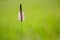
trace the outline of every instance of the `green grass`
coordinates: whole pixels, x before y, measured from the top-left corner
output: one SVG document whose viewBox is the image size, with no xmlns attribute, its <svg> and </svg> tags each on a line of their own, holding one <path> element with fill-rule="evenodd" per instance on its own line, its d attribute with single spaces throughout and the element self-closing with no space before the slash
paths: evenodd
<svg viewBox="0 0 60 40">
<path fill-rule="evenodd" d="M 22 26 L 23 24 L 22 29 L 23 33 L 22 31 L 22 36 L 23 38 L 21 39 L 26 40 L 57 40 L 57 38 L 60 38 L 59 34 L 60 36 L 60 1 L 58 0 L 25 0 L 21 3 L 23 3 L 23 10 L 25 14 L 25 21 L 23 21 Z M 20 4 L 19 0 L 0 0 L 0 40 L 20 40 L 21 36 L 21 21 L 19 21 L 17 20 L 19 9 L 19 4 L 20 6 L 19 2 Z"/>
</svg>

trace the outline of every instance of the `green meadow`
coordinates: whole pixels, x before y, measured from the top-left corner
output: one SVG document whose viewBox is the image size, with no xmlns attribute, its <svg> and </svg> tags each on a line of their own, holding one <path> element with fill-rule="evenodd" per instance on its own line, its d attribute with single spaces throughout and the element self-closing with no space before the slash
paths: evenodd
<svg viewBox="0 0 60 40">
<path fill-rule="evenodd" d="M 20 0 L 0 0 L 0 40 L 21 40 L 21 24 L 22 24 L 22 40 L 60 40 L 60 0 L 23 0 L 23 2 Z M 22 3 L 22 8 L 24 13 L 25 19 L 22 23 L 21 23 L 22 22 L 17 19 L 18 18 L 18 14 L 20 7 L 19 9 L 20 3 Z"/>
</svg>

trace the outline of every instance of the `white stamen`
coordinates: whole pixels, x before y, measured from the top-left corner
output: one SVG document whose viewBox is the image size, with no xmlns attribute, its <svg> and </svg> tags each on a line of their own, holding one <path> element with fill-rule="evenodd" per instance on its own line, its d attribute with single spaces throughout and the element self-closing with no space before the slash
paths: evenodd
<svg viewBox="0 0 60 40">
<path fill-rule="evenodd" d="M 21 19 L 20 10 L 18 13 L 18 19 L 20 22 Z M 25 20 L 24 13 L 25 12 L 22 12 L 22 16 L 23 22 Z"/>
</svg>

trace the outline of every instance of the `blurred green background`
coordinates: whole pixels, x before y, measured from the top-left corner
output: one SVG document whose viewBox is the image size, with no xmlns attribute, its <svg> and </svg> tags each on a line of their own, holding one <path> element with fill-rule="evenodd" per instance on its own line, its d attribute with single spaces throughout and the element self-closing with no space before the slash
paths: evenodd
<svg viewBox="0 0 60 40">
<path fill-rule="evenodd" d="M 0 40 L 21 40 L 21 21 L 20 21 L 17 19 L 19 10 L 20 3 L 22 3 L 22 7 L 25 15 L 25 19 L 22 23 L 22 40 L 60 40 L 59 37 L 60 39 L 60 0 L 23 0 L 23 3 L 22 0 L 0 0 Z"/>
</svg>

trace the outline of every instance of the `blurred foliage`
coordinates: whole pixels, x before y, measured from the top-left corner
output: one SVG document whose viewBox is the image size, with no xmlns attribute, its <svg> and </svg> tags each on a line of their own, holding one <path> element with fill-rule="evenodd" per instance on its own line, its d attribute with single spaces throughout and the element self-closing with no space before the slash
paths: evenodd
<svg viewBox="0 0 60 40">
<path fill-rule="evenodd" d="M 23 6 L 22 5 L 23 9 L 23 10 L 25 14 L 25 21 L 22 22 L 22 39 L 25 40 L 60 40 L 60 0 L 23 0 L 23 3 L 22 0 L 0 0 L 0 40 L 21 40 L 21 21 L 19 21 L 18 22 L 17 17 L 19 10 L 19 6 L 21 2 Z"/>
</svg>

